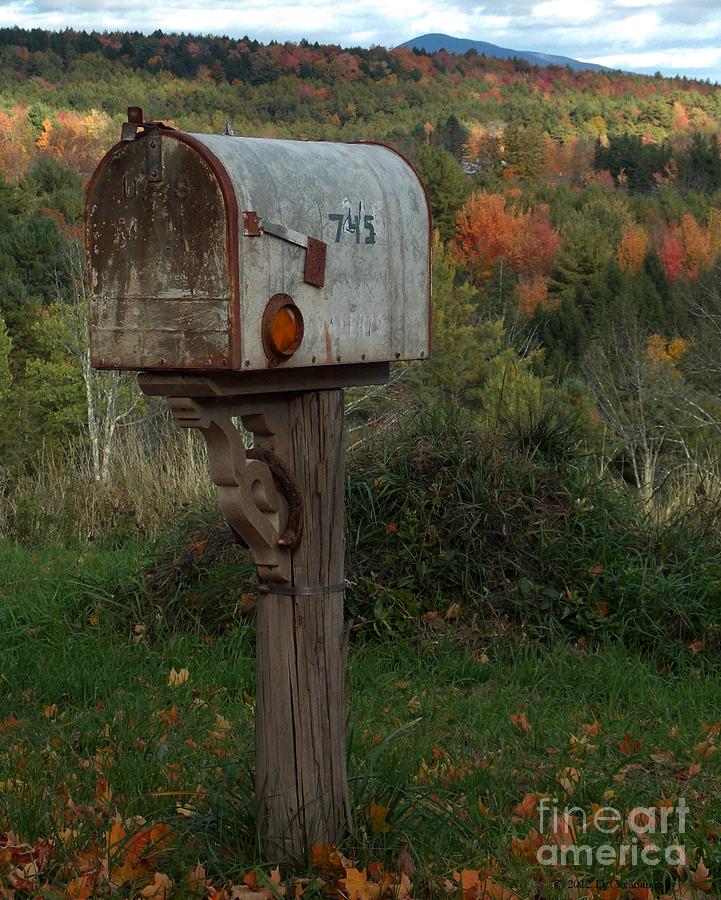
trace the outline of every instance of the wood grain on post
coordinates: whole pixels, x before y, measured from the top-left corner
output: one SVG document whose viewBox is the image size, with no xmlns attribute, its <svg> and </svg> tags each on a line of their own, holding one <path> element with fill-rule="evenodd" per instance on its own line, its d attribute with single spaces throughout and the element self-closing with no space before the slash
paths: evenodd
<svg viewBox="0 0 721 900">
<path fill-rule="evenodd" d="M 259 831 L 265 852 L 274 857 L 301 857 L 312 844 L 337 841 L 350 816 L 346 768 L 346 736 L 345 649 L 343 614 L 343 589 L 307 595 L 259 593 L 257 609 L 256 764 L 256 790 Z M 344 484 L 345 452 L 342 390 L 324 390 L 268 399 L 287 420 L 287 429 L 274 436 L 272 449 L 287 463 L 302 493 L 304 505 L 304 527 L 301 545 L 292 555 L 292 586 L 304 590 L 344 584 Z"/>
</svg>

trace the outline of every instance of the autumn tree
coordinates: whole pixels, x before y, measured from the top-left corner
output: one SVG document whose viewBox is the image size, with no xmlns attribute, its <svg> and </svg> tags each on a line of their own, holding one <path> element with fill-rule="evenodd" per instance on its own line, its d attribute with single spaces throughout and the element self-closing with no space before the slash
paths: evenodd
<svg viewBox="0 0 721 900">
<path fill-rule="evenodd" d="M 622 269 L 634 275 L 639 272 L 644 263 L 650 242 L 645 227 L 636 223 L 629 223 L 623 228 L 620 241 L 617 250 L 617 259 Z"/>
<path fill-rule="evenodd" d="M 48 118 L 43 123 L 43 129 L 36 141 L 37 150 L 53 157 L 70 163 L 80 172 L 89 176 L 104 153 L 113 142 L 114 134 L 114 124 L 111 118 L 105 113 L 96 109 L 84 114 L 70 110 L 60 112 L 52 119 Z"/>
<path fill-rule="evenodd" d="M 548 274 L 560 245 L 560 237 L 551 224 L 547 209 L 543 208 L 532 212 L 521 211 L 509 206 L 505 196 L 478 191 L 472 195 L 462 208 L 457 218 L 454 248 L 459 259 L 468 265 L 473 278 L 478 282 L 489 275 L 491 267 L 502 258 L 514 272 L 526 278 Z"/>
</svg>

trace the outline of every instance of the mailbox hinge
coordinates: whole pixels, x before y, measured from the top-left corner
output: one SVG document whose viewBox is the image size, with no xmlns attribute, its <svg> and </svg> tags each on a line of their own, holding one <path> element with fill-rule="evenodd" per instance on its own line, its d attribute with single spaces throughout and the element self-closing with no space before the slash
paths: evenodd
<svg viewBox="0 0 721 900">
<path fill-rule="evenodd" d="M 160 131 L 156 128 L 152 128 L 148 133 L 146 144 L 147 181 L 151 183 L 159 183 L 163 181 L 162 139 Z"/>
<path fill-rule="evenodd" d="M 216 486 L 219 506 L 227 523 L 251 552 L 262 580 L 276 584 L 290 583 L 291 578 L 291 551 L 296 550 L 302 537 L 303 519 L 302 496 L 293 476 L 284 463 L 268 446 L 285 425 L 259 397 L 217 399 L 168 396 L 168 402 L 175 418 L 182 427 L 199 429 L 205 438 L 211 477 Z M 239 417 L 247 430 L 252 433 L 257 447 L 246 449 L 242 436 L 233 423 L 233 417 Z"/>
<path fill-rule="evenodd" d="M 265 221 L 259 217 L 255 211 L 245 211 L 243 215 L 245 236 L 259 236 L 265 233 L 305 249 L 306 253 L 304 272 L 304 281 L 319 288 L 324 286 L 327 249 L 326 243 L 296 231 L 280 224 Z"/>
</svg>

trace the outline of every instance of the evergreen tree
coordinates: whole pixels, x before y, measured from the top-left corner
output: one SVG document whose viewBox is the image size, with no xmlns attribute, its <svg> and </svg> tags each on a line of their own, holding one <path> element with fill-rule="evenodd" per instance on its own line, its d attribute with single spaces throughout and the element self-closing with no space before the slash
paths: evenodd
<svg viewBox="0 0 721 900">
<path fill-rule="evenodd" d="M 454 234 L 457 213 L 464 201 L 469 189 L 468 181 L 459 165 L 451 154 L 442 148 L 431 146 L 422 146 L 418 153 L 417 162 L 417 170 L 423 181 L 429 198 L 434 227 L 438 229 L 443 240 L 449 240 Z"/>
</svg>

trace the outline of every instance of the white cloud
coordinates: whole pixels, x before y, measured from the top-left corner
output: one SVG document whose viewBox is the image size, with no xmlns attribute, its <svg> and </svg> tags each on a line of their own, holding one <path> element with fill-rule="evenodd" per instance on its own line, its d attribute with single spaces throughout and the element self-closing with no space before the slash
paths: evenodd
<svg viewBox="0 0 721 900">
<path fill-rule="evenodd" d="M 594 18 L 598 15 L 599 11 L 598 3 L 594 0 L 547 0 L 534 6 L 532 10 L 533 17 L 537 19 L 556 21 L 561 24 L 585 22 Z"/>
<path fill-rule="evenodd" d="M 587 61 L 614 68 L 631 69 L 639 69 L 656 68 L 675 73 L 685 69 L 708 68 L 721 64 L 721 48 L 710 48 L 684 48 L 662 51 L 650 51 L 639 53 L 626 53 L 606 55 L 590 58 Z"/>
</svg>

